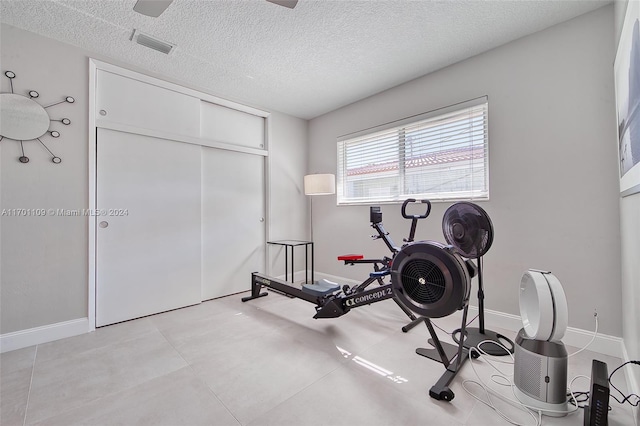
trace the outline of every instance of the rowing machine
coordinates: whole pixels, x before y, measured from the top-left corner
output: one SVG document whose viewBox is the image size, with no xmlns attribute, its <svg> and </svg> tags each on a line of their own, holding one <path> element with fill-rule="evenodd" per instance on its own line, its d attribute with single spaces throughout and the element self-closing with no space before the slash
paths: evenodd
<svg viewBox="0 0 640 426">
<path fill-rule="evenodd" d="M 356 254 L 342 258 L 347 264 L 372 263 L 375 269 L 362 284 L 340 290 L 338 285 L 327 283 L 312 287 L 316 284 L 305 284 L 300 288 L 294 287 L 281 280 L 258 273 L 252 273 L 251 296 L 241 298 L 243 302 L 268 295 L 265 291 L 261 294 L 262 287 L 267 287 L 290 296 L 315 304 L 316 312 L 314 318 L 335 318 L 345 314 L 354 308 L 392 298 L 402 307 L 421 316 L 410 323 L 410 328 L 423 321 L 431 336 L 429 343 L 436 349 L 417 349 L 416 352 L 442 363 L 446 370 L 438 381 L 429 391 L 430 396 L 439 400 L 450 401 L 455 397 L 449 386 L 468 357 L 468 350 L 464 348 L 464 340 L 471 280 L 477 273 L 477 269 L 471 261 L 462 258 L 455 247 L 432 241 L 414 241 L 417 221 L 428 217 L 431 207 L 429 200 L 417 201 L 428 205 L 427 212 L 422 215 L 407 215 L 406 210 L 408 203 L 414 203 L 416 199 L 407 199 L 401 209 L 403 217 L 412 220 L 410 234 L 401 248 L 397 247 L 389 237 L 382 224 L 382 214 L 379 207 L 370 207 L 371 226 L 379 233 L 374 238 L 383 240 L 392 253 L 392 258 L 366 260 Z M 458 310 L 463 310 L 460 341 L 454 350 L 447 350 L 440 341 L 431 323 L 431 319 L 448 316 Z M 367 289 L 368 285 L 377 281 L 382 285 L 373 289 Z M 389 274 L 392 282 L 386 285 L 381 279 Z"/>
<path fill-rule="evenodd" d="M 389 298 L 393 298 L 395 302 L 412 321 L 402 329 L 407 332 L 421 321 L 401 302 L 394 296 L 390 284 L 383 282 L 384 277 L 390 275 L 392 258 L 385 257 L 378 259 L 366 259 L 361 255 L 344 255 L 337 258 L 344 261 L 345 265 L 366 264 L 372 264 L 374 271 L 360 284 L 351 287 L 347 285 L 343 286 L 341 292 L 339 285 L 323 280 L 316 283 L 304 283 L 301 288 L 294 287 L 280 280 L 257 273 L 252 273 L 251 296 L 242 298 L 243 302 L 268 295 L 260 292 L 262 287 L 268 287 L 289 296 L 298 298 L 316 304 L 316 314 L 313 318 L 335 318 L 346 314 L 351 308 Z M 382 239 L 394 256 L 401 250 L 393 241 L 384 227 L 382 221 L 382 213 L 379 206 L 370 207 L 370 219 L 371 227 L 375 229 L 377 234 L 372 236 L 373 239 Z M 419 201 L 428 205 L 426 214 L 410 216 L 406 214 L 406 207 L 409 202 L 416 202 L 412 198 L 405 201 L 402 207 L 402 217 L 413 219 L 410 234 L 406 241 L 412 242 L 415 234 L 417 221 L 428 217 L 432 206 L 428 200 Z M 378 282 L 381 287 L 371 290 L 366 288 L 374 282 Z"/>
</svg>

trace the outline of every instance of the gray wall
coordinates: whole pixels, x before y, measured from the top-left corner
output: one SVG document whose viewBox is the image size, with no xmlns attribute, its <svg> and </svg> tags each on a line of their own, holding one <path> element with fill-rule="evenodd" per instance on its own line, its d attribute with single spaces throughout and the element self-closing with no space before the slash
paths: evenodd
<svg viewBox="0 0 640 426">
<path fill-rule="evenodd" d="M 42 138 L 63 161 L 60 165 L 53 164 L 43 147 L 36 142 L 25 142 L 25 150 L 31 161 L 26 165 L 19 163 L 20 149 L 17 141 L 3 140 L 0 144 L 0 209 L 25 208 L 54 208 L 77 209 L 88 208 L 88 96 L 89 56 L 180 84 L 180 82 L 65 44 L 3 24 L 1 28 L 0 63 L 2 72 L 9 69 L 17 73 L 14 83 L 15 91 L 38 90 L 43 104 L 51 103 L 67 95 L 75 96 L 76 104 L 55 106 L 49 109 L 53 118 L 69 117 L 73 122 L 69 128 L 55 122 L 53 127 L 61 131 L 60 139 Z M 2 216 L 0 220 L 0 324 L 0 333 L 7 333 L 79 318 L 87 317 L 88 253 L 88 220 L 81 217 L 16 217 Z M 273 112 L 270 143 L 271 163 L 270 189 L 272 221 L 270 231 L 272 237 L 290 238 L 306 236 L 306 199 L 299 188 L 305 171 L 307 154 L 307 121 Z M 9 91 L 8 79 L 1 74 L 2 92 Z"/>
<path fill-rule="evenodd" d="M 629 358 L 636 360 L 640 359 L 640 312 L 638 308 L 640 301 L 640 257 L 640 193 L 620 199 L 622 258 L 622 309 L 624 313 L 622 320 L 623 337 Z M 628 1 L 616 1 L 614 5 L 615 11 L 615 43 L 616 49 L 619 41 Z M 628 370 L 634 375 L 636 384 L 635 393 L 640 392 L 640 369 L 634 368 Z M 636 422 L 640 424 L 640 409 L 636 409 Z"/>
<path fill-rule="evenodd" d="M 17 159 L 21 155 L 19 142 L 11 140 L 0 141 L 1 163 L 1 188 L 0 208 L 5 209 L 22 208 L 69 209 L 88 208 L 88 58 L 75 48 L 3 24 L 1 30 L 1 70 L 0 79 L 2 92 L 9 91 L 9 81 L 4 75 L 5 70 L 15 71 L 14 90 L 22 94 L 31 89 L 40 93 L 39 104 L 50 104 L 72 95 L 77 101 L 73 104 L 62 104 L 48 109 L 51 118 L 69 117 L 72 124 L 64 127 L 61 123 L 52 123 L 51 128 L 61 131 L 61 138 L 55 139 L 46 136 L 41 139 L 63 160 L 61 164 L 52 164 L 49 153 L 36 141 L 24 141 L 25 154 L 30 158 L 30 163 L 22 164 Z M 5 333 L 87 316 L 88 236 L 88 220 L 81 217 L 19 217 L 1 216 L 0 332 Z"/>
<path fill-rule="evenodd" d="M 271 178 L 270 209 L 270 219 L 271 229 L 269 240 L 280 240 L 293 239 L 306 240 L 308 236 L 308 198 L 304 195 L 303 184 L 303 177 L 307 172 L 308 142 L 307 144 L 308 121 L 275 112 L 271 117 L 272 121 L 272 138 L 278 144 L 270 151 L 270 174 Z M 284 275 L 284 259 L 285 253 L 280 246 L 268 246 L 268 272 L 274 276 Z M 303 270 L 302 253 L 298 249 L 297 254 L 296 270 Z"/>
<path fill-rule="evenodd" d="M 568 297 L 571 326 L 593 330 L 593 308 L 598 310 L 602 333 L 621 336 L 620 235 L 613 79 L 611 67 L 614 57 L 613 5 L 609 6 L 516 41 L 314 119 L 309 124 L 310 170 L 333 173 L 336 169 L 336 138 L 341 135 L 484 95 L 489 96 L 490 201 L 480 203 L 493 220 L 495 231 L 494 245 L 485 258 L 486 308 L 518 315 L 518 291 L 521 275 L 528 268 L 550 269 L 562 282 Z M 345 267 L 335 260 L 338 254 L 361 252 L 368 256 L 388 254 L 384 244 L 369 239 L 368 207 L 337 207 L 333 196 L 314 199 L 314 232 L 316 236 L 316 270 L 333 275 L 362 280 L 369 271 L 366 267 Z M 450 203 L 436 203 L 429 219 L 420 222 L 417 238 L 443 241 L 441 226 L 442 215 Z M 408 235 L 409 223 L 400 217 L 399 205 L 386 205 L 382 207 L 384 224 L 398 244 Z"/>
</svg>

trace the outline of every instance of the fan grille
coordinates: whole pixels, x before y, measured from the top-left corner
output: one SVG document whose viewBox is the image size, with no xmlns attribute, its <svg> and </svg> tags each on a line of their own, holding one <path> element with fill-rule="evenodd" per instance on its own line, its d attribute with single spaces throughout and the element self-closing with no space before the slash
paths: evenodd
<svg viewBox="0 0 640 426">
<path fill-rule="evenodd" d="M 477 258 L 484 255 L 489 249 L 493 241 L 493 228 L 490 218 L 484 210 L 475 204 L 467 202 L 459 202 L 449 207 L 445 213 L 443 219 L 443 233 L 448 243 L 454 246 L 467 258 Z"/>
<path fill-rule="evenodd" d="M 439 301 L 444 296 L 446 285 L 446 280 L 444 275 L 440 268 L 434 263 L 425 259 L 414 259 L 409 261 L 403 266 L 401 277 L 401 284 L 407 296 L 418 303 L 431 304 Z"/>
</svg>

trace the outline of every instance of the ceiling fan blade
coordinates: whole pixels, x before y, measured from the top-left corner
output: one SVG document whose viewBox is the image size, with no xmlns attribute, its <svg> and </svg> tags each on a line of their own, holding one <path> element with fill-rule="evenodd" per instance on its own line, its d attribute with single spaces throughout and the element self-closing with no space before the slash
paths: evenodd
<svg viewBox="0 0 640 426">
<path fill-rule="evenodd" d="M 298 1 L 299 0 L 266 0 L 269 2 L 292 9 L 297 5 Z"/>
<path fill-rule="evenodd" d="M 137 12 L 147 16 L 154 17 L 159 17 L 168 7 L 174 0 L 137 0 L 136 4 L 135 4 L 133 9 Z"/>
</svg>

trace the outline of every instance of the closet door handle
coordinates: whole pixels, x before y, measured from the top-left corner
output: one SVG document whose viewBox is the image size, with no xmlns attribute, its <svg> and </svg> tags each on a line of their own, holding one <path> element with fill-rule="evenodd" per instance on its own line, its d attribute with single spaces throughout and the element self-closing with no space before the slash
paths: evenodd
<svg viewBox="0 0 640 426">
<path fill-rule="evenodd" d="M 100 228 L 107 228 L 109 225 L 110 224 L 106 221 L 101 221 L 99 224 Z"/>
</svg>

